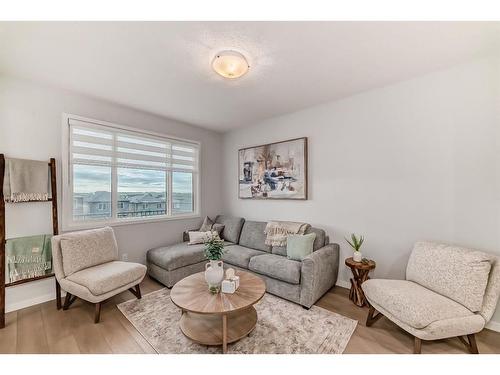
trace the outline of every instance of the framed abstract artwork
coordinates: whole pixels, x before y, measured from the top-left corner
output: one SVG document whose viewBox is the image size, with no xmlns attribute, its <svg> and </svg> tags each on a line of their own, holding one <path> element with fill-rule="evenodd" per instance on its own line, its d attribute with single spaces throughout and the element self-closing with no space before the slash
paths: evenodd
<svg viewBox="0 0 500 375">
<path fill-rule="evenodd" d="M 307 137 L 273 143 L 240 149 L 239 154 L 239 199 L 280 199 L 307 200 Z"/>
</svg>

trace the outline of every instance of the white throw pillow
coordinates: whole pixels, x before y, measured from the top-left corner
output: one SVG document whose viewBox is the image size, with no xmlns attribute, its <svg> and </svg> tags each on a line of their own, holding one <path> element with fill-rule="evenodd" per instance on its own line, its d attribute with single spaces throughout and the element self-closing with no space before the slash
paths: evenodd
<svg viewBox="0 0 500 375">
<path fill-rule="evenodd" d="M 189 236 L 189 240 L 188 244 L 190 245 L 199 244 L 203 244 L 213 236 L 216 236 L 217 239 L 219 239 L 219 234 L 215 231 L 208 231 L 204 232 L 196 231 L 190 231 L 188 232 Z"/>
</svg>

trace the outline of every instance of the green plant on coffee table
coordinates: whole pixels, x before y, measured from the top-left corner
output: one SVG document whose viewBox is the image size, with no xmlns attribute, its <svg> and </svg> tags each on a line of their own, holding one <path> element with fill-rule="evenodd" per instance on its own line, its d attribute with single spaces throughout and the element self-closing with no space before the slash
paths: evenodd
<svg viewBox="0 0 500 375">
<path fill-rule="evenodd" d="M 204 242 L 205 246 L 204 253 L 206 259 L 216 261 L 221 259 L 225 251 L 224 246 L 224 241 L 220 239 L 217 233 L 215 232 Z"/>
<path fill-rule="evenodd" d="M 209 286 L 209 292 L 212 294 L 218 294 L 220 292 L 220 288 L 217 286 Z"/>
<path fill-rule="evenodd" d="M 361 235 L 360 234 L 359 239 L 354 233 L 352 234 L 351 235 L 351 240 L 348 240 L 346 237 L 345 239 L 350 246 L 355 250 L 353 251 L 359 251 L 364 241 L 364 237 Z"/>
</svg>

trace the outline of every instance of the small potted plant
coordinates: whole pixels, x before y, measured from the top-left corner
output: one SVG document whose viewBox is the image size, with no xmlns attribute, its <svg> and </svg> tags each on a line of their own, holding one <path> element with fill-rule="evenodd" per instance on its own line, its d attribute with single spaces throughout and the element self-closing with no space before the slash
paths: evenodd
<svg viewBox="0 0 500 375">
<path fill-rule="evenodd" d="M 350 246 L 354 249 L 353 258 L 354 262 L 361 262 L 362 260 L 362 254 L 360 251 L 360 249 L 364 241 L 364 237 L 360 234 L 359 239 L 354 233 L 352 234 L 351 235 L 351 241 L 346 238 L 345 239 Z"/>
<path fill-rule="evenodd" d="M 207 239 L 204 243 L 205 245 L 204 253 L 205 257 L 209 260 L 205 267 L 205 278 L 209 287 L 210 292 L 214 294 L 220 292 L 220 286 L 224 276 L 222 257 L 225 251 L 224 248 L 224 241 L 220 239 L 216 232 L 212 232 L 212 233 Z"/>
</svg>

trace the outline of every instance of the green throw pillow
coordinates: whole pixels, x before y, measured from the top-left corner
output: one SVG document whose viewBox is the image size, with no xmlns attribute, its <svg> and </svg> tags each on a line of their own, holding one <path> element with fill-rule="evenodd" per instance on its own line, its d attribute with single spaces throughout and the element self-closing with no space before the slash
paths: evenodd
<svg viewBox="0 0 500 375">
<path fill-rule="evenodd" d="M 313 244 L 316 237 L 316 233 L 309 233 L 311 234 L 299 235 L 293 235 L 287 236 L 287 258 L 300 261 L 307 256 L 313 253 Z"/>
</svg>

